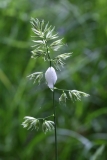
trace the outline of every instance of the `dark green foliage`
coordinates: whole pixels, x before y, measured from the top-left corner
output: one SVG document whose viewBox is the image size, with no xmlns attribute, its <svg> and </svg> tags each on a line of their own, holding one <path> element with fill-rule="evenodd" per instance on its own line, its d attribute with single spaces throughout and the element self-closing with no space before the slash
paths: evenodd
<svg viewBox="0 0 107 160">
<path fill-rule="evenodd" d="M 44 117 L 52 114 L 51 102 L 52 96 L 44 81 L 42 80 L 41 85 L 35 84 L 33 85 L 26 77 L 31 73 L 40 71 L 41 72 L 43 68 L 45 72 L 48 66 L 41 59 L 35 60 L 30 58 L 32 54 L 31 30 L 30 20 L 31 16 L 40 20 L 44 19 L 47 23 L 49 21 L 52 26 L 55 26 L 55 31 L 58 32 L 60 37 L 64 39 L 65 47 L 60 51 L 60 55 L 65 52 L 73 52 L 72 56 L 66 61 L 65 69 L 63 68 L 57 72 L 59 78 L 55 87 L 83 91 L 92 95 L 88 98 L 72 104 L 71 100 L 67 100 L 66 106 L 60 105 L 58 101 L 61 94 L 59 91 L 55 91 L 55 103 L 57 108 L 58 124 L 58 152 L 59 160 L 107 160 L 107 80 L 107 0 L 101 0 L 89 1 L 81 0 L 74 1 L 68 0 L 53 1 L 45 0 L 17 0 L 19 1 L 11 0 L 0 0 L 0 160 L 33 160 L 37 159 L 42 160 L 47 160 L 54 159 L 54 133 L 46 134 L 33 130 L 32 132 L 24 130 L 21 125 L 24 116 L 38 117 L 36 116 Z M 54 52 L 52 49 L 52 57 L 54 57 Z"/>
</svg>

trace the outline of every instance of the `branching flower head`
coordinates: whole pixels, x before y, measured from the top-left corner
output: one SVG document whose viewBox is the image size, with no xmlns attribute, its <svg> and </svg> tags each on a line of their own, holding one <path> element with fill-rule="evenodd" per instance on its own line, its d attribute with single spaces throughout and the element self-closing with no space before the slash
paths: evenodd
<svg viewBox="0 0 107 160">
<path fill-rule="evenodd" d="M 33 40 L 32 40 L 34 44 L 32 47 L 33 47 L 32 54 L 31 58 L 35 59 L 40 57 L 49 63 L 50 67 L 46 70 L 45 74 L 45 78 L 48 86 L 53 92 L 53 101 L 54 103 L 54 89 L 58 89 L 59 88 L 55 88 L 54 86 L 57 80 L 57 75 L 55 69 L 51 66 L 53 65 L 57 70 L 61 70 L 61 66 L 62 68 L 65 64 L 65 60 L 71 56 L 73 54 L 71 53 L 62 53 L 56 56 L 51 56 L 51 53 L 59 51 L 62 46 L 64 45 L 63 40 L 63 38 L 59 39 L 58 38 L 58 34 L 55 34 L 54 31 L 55 27 L 52 27 L 49 23 L 45 24 L 44 20 L 40 21 L 37 19 L 32 18 L 31 20 L 33 35 Z M 56 116 L 56 114 L 55 113 L 54 123 L 53 121 L 45 120 L 48 118 L 39 118 L 37 119 L 33 117 L 29 117 L 29 116 L 24 117 L 24 121 L 22 124 L 24 128 L 30 129 L 34 129 L 38 130 L 39 128 L 40 120 L 42 120 L 42 129 L 44 133 L 54 130 L 54 126 L 56 128 L 55 120 Z M 69 98 L 73 101 L 79 100 L 80 101 L 82 96 L 86 97 L 90 96 L 89 95 L 83 92 L 75 90 L 66 90 L 60 89 L 58 90 L 62 90 L 63 92 L 60 97 L 59 100 L 60 103 L 65 105 L 68 98 Z M 43 72 L 36 72 L 28 76 L 29 79 L 34 81 L 35 84 L 36 80 L 40 85 L 41 80 L 43 77 Z M 54 110 L 55 110 L 55 108 L 54 104 L 53 102 Z M 66 93 L 67 91 L 67 95 Z"/>
<path fill-rule="evenodd" d="M 87 97 L 90 95 L 88 94 L 87 93 L 75 90 L 66 90 L 66 92 L 68 92 L 70 98 L 73 102 L 78 100 L 79 101 L 80 101 L 82 97 Z M 59 101 L 61 104 L 66 104 L 66 102 L 67 98 L 68 98 L 66 93 L 63 91 L 62 95 L 60 96 Z M 57 89 L 56 86 L 55 89 Z"/>
<path fill-rule="evenodd" d="M 67 53 L 61 54 L 58 56 L 52 59 L 50 57 L 50 53 L 53 49 L 54 52 L 59 51 L 62 46 L 64 45 L 63 40 L 63 38 L 59 39 L 57 38 L 59 37 L 58 34 L 54 34 L 54 31 L 55 27 L 51 27 L 53 26 L 49 25 L 49 23 L 45 24 L 44 20 L 40 21 L 37 19 L 31 18 L 31 22 L 32 28 L 33 34 L 34 32 L 33 40 L 32 40 L 34 44 L 34 45 L 31 47 L 36 48 L 30 52 L 32 52 L 32 56 L 31 57 L 35 59 L 39 57 L 42 57 L 46 62 L 46 60 L 51 61 L 49 60 L 53 61 L 54 67 L 55 65 L 56 69 L 59 69 L 60 71 L 59 67 L 64 65 L 65 63 L 64 64 L 63 60 L 67 60 L 65 59 L 71 56 L 71 53 Z"/>
</svg>

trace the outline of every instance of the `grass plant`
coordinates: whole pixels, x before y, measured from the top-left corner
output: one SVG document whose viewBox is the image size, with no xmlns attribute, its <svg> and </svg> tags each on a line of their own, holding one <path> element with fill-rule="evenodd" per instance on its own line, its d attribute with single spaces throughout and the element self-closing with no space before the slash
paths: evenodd
<svg viewBox="0 0 107 160">
<path fill-rule="evenodd" d="M 24 121 L 22 124 L 24 128 L 32 129 L 36 129 L 38 132 L 38 130 L 40 126 L 40 121 L 42 121 L 42 129 L 45 134 L 50 131 L 55 130 L 54 137 L 55 135 L 55 160 L 58 160 L 57 141 L 57 118 L 55 102 L 54 95 L 55 97 L 55 90 L 63 92 L 59 98 L 59 101 L 60 105 L 66 105 L 66 102 L 68 98 L 72 100 L 73 102 L 77 100 L 80 101 L 82 96 L 87 97 L 90 95 L 83 92 L 75 90 L 69 90 L 57 88 L 56 89 L 55 84 L 57 80 L 57 76 L 55 69 L 59 70 L 60 72 L 62 68 L 63 68 L 65 64 L 65 60 L 70 57 L 71 57 L 72 53 L 66 53 L 58 54 L 57 56 L 53 56 L 53 59 L 52 57 L 52 53 L 57 52 L 59 53 L 59 50 L 64 46 L 63 39 L 57 39 L 59 38 L 58 33 L 54 33 L 54 31 L 55 27 L 52 27 L 49 23 L 45 24 L 44 20 L 40 21 L 37 19 L 31 18 L 32 30 L 34 34 L 32 37 L 33 37 L 33 41 L 34 45 L 31 47 L 35 48 L 31 51 L 33 53 L 32 54 L 31 58 L 35 59 L 40 58 L 42 58 L 44 62 L 49 64 L 49 68 L 46 70 L 45 74 L 43 72 L 37 72 L 33 73 L 27 77 L 31 80 L 33 80 L 34 84 L 37 81 L 40 86 L 41 81 L 44 76 L 45 75 L 45 77 L 47 85 L 52 93 L 52 106 L 53 114 L 48 116 L 49 117 L 37 118 L 26 116 L 24 117 Z M 55 121 L 47 120 L 51 117 L 53 117 L 53 120 Z"/>
</svg>

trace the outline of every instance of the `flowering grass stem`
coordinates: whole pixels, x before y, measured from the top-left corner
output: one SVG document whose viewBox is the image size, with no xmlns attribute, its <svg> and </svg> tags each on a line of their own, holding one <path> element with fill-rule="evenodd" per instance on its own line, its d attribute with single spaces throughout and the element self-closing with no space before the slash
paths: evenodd
<svg viewBox="0 0 107 160">
<path fill-rule="evenodd" d="M 54 116 L 55 130 L 55 160 L 58 160 L 57 147 L 57 133 L 56 120 L 56 109 L 54 101 L 54 94 L 55 96 L 54 88 L 52 94 L 53 92 L 53 104 L 54 112 Z"/>
<path fill-rule="evenodd" d="M 37 19 L 31 18 L 32 30 L 35 35 L 36 38 L 37 36 L 37 40 L 32 40 L 35 45 L 33 45 L 34 49 L 32 51 L 32 56 L 30 57 L 35 59 L 40 57 L 44 59 L 44 61 L 50 62 L 49 63 L 50 67 L 46 70 L 45 74 L 45 78 L 48 86 L 52 92 L 53 96 L 52 94 L 53 108 L 54 114 L 46 117 L 44 118 L 36 118 L 28 116 L 26 116 L 24 117 L 24 121 L 22 124 L 24 128 L 33 129 L 39 130 L 39 121 L 41 120 L 43 121 L 42 128 L 42 129 L 45 134 L 50 131 L 55 130 L 54 136 L 55 138 L 55 160 L 58 160 L 57 140 L 57 127 L 56 123 L 57 119 L 55 101 L 55 90 L 58 90 L 62 92 L 61 97 L 60 95 L 59 100 L 60 104 L 66 104 L 66 101 L 69 97 L 73 102 L 77 100 L 81 101 L 81 97 L 88 97 L 89 95 L 89 94 L 76 90 L 71 90 L 61 89 L 54 87 L 55 84 L 57 80 L 57 75 L 55 70 L 52 65 L 54 65 L 57 70 L 62 70 L 59 68 L 64 67 L 65 63 L 64 61 L 72 55 L 72 53 L 66 53 L 60 54 L 57 56 L 53 58 L 51 58 L 51 51 L 55 52 L 59 50 L 63 45 L 63 39 L 59 39 L 58 41 L 58 34 L 54 34 L 53 32 L 55 28 L 56 27 L 49 26 L 49 23 L 47 23 L 44 27 L 44 20 L 40 21 Z M 43 72 L 36 72 L 28 76 L 29 78 L 34 80 L 34 84 L 37 81 L 40 85 L 40 82 L 43 77 Z M 53 117 L 54 118 L 54 122 L 46 119 L 51 118 L 49 117 Z M 57 39 L 57 40 L 53 40 L 56 39 Z"/>
</svg>

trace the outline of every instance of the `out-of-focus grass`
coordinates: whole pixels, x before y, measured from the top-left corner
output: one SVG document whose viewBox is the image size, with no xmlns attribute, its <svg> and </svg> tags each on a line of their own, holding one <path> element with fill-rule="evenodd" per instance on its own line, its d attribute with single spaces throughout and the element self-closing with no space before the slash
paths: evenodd
<svg viewBox="0 0 107 160">
<path fill-rule="evenodd" d="M 65 68 L 58 72 L 58 79 L 56 87 L 80 90 L 90 94 L 90 98 L 84 99 L 80 102 L 73 103 L 69 100 L 66 107 L 59 105 L 58 100 L 61 92 L 55 93 L 55 97 L 57 109 L 58 137 L 58 152 L 59 160 L 71 159 L 76 160 L 106 160 L 107 155 L 106 151 L 107 147 L 107 127 L 106 123 L 107 119 L 107 85 L 106 81 L 107 77 L 107 24 L 106 20 L 107 14 L 107 0 L 84 1 L 86 0 L 76 1 L 66 0 L 52 1 L 46 0 L 42 1 L 26 0 L 11 1 L 5 0 L 1 0 L 0 3 L 0 128 L 0 159 L 7 160 L 27 160 L 40 159 L 42 160 L 54 158 L 54 133 L 44 135 L 41 130 L 38 132 L 34 131 L 30 132 L 23 129 L 21 125 L 24 116 L 28 116 L 43 117 L 52 113 L 51 100 L 52 96 L 46 85 L 44 80 L 40 86 L 34 84 L 25 77 L 35 71 L 45 71 L 48 66 L 40 60 L 37 61 L 30 59 L 31 53 L 31 27 L 29 22 L 31 17 L 43 19 L 47 22 L 48 21 L 54 26 L 61 37 L 64 37 L 65 44 L 64 51 L 73 52 L 72 57 L 67 62 Z"/>
</svg>

